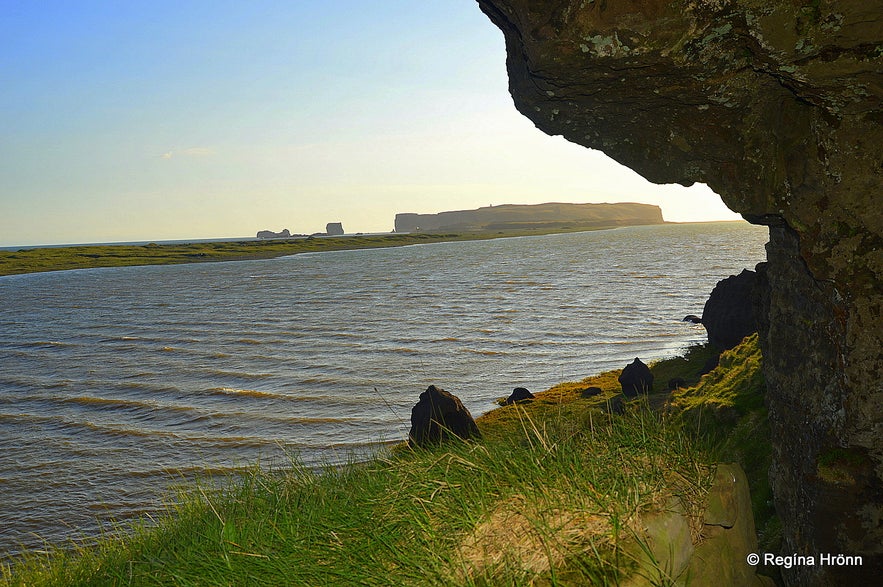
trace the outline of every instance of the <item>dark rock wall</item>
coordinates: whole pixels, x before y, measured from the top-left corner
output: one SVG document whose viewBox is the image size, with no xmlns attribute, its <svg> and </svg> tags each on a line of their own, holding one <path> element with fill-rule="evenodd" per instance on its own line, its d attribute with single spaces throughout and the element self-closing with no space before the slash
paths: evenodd
<svg viewBox="0 0 883 587">
<path fill-rule="evenodd" d="M 722 350 L 733 348 L 747 336 L 757 331 L 756 285 L 756 272 L 744 269 L 739 275 L 732 275 L 718 282 L 705 304 L 701 321 L 707 331 L 709 343 L 716 348 Z"/>
<path fill-rule="evenodd" d="M 814 565 L 784 569 L 786 581 L 796 585 L 838 585 L 878 579 L 883 567 L 883 358 L 883 203 L 880 198 L 883 159 L 883 0 L 680 0 L 478 0 L 479 6 L 505 34 L 510 88 L 516 107 L 543 131 L 604 152 L 656 183 L 708 183 L 731 208 L 753 222 L 771 226 L 761 331 L 775 448 L 772 480 L 785 534 L 783 553 L 864 555 L 862 568 Z"/>
</svg>

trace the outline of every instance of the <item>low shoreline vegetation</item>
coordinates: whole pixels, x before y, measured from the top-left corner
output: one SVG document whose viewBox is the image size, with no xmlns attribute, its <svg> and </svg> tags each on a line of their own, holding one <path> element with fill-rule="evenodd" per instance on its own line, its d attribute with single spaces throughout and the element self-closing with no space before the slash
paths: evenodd
<svg viewBox="0 0 883 587">
<path fill-rule="evenodd" d="M 482 441 L 455 441 L 433 449 L 415 449 L 403 444 L 369 461 L 315 472 L 296 465 L 277 471 L 254 470 L 219 489 L 191 488 L 179 496 L 163 518 L 89 545 L 30 553 L 0 568 L 0 584 L 13 585 L 618 585 L 636 566 L 640 519 L 677 498 L 692 521 L 693 541 L 701 541 L 702 508 L 718 461 L 739 461 L 748 472 L 753 495 L 763 496 L 754 508 L 761 535 L 775 526 L 768 507 L 765 465 L 770 459 L 756 334 L 722 356 L 718 368 L 700 379 L 699 370 L 714 353 L 706 347 L 693 347 L 683 356 L 651 365 L 657 382 L 681 377 L 685 386 L 673 392 L 659 392 L 627 403 L 621 415 L 610 409 L 619 393 L 618 370 L 553 387 L 531 401 L 498 408 L 478 418 Z M 588 387 L 601 387 L 602 394 L 584 397 Z"/>
<path fill-rule="evenodd" d="M 574 226 L 551 229 L 531 229 L 487 231 L 397 233 L 330 237 L 316 237 L 220 242 L 203 242 L 184 244 L 110 245 L 95 245 L 22 248 L 17 251 L 0 251 L 0 276 L 51 271 L 91 268 L 179 264 L 204 262 L 266 259 L 302 253 L 404 246 L 408 245 L 551 234 L 615 228 L 615 226 L 601 227 Z"/>
</svg>

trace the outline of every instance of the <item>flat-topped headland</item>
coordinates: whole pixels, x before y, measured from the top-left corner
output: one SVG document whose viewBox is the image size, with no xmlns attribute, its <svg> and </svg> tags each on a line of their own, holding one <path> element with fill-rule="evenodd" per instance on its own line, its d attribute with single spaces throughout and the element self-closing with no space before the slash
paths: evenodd
<svg viewBox="0 0 883 587">
<path fill-rule="evenodd" d="M 508 230 L 531 229 L 554 230 L 579 228 L 588 229 L 603 227 L 647 225 L 665 223 L 659 206 L 636 203 L 545 203 L 534 205 L 503 205 L 483 207 L 472 210 L 449 211 L 433 214 L 400 213 L 395 216 L 395 232 L 407 232 L 441 230 Z"/>
<path fill-rule="evenodd" d="M 161 265 L 216 261 L 256 260 L 302 253 L 401 246 L 417 244 L 523 236 L 605 229 L 632 225 L 663 224 L 660 207 L 640 204 L 542 204 L 533 206 L 497 206 L 470 211 L 447 212 L 431 215 L 397 214 L 395 233 L 341 235 L 339 223 L 329 224 L 330 232 L 311 236 L 294 236 L 254 240 L 134 245 L 120 244 L 23 248 L 16 251 L 0 251 L 0 276 L 59 270 L 146 265 Z M 410 217 L 436 217 L 442 219 L 433 223 L 422 220 L 415 226 Z"/>
</svg>

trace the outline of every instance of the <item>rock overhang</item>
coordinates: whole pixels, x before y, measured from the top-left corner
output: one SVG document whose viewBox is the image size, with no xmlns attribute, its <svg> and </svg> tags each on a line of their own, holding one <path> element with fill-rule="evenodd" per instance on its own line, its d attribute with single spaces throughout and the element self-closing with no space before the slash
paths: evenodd
<svg viewBox="0 0 883 587">
<path fill-rule="evenodd" d="M 757 0 L 563 0 L 540 3 L 527 0 L 479 0 L 478 5 L 505 34 L 510 88 L 516 107 L 543 131 L 601 151 L 656 183 L 707 183 L 732 208 L 753 223 L 770 225 L 769 261 L 758 274 L 765 287 L 761 323 L 771 422 L 778 441 L 772 478 L 789 548 L 851 548 L 871 556 L 867 577 L 883 569 L 883 357 L 883 214 L 880 199 L 883 167 L 883 1 L 827 0 L 804 2 Z M 861 488 L 832 487 L 817 475 L 819 461 L 833 449 L 867 455 L 875 474 L 865 477 Z M 789 575 L 795 583 L 817 584 L 845 578 L 820 569 L 796 569 Z M 839 524 L 831 524 L 831 503 L 843 516 Z"/>
<path fill-rule="evenodd" d="M 883 214 L 871 214 L 874 182 L 879 190 L 881 155 L 868 146 L 880 143 L 881 30 L 868 3 L 846 3 L 851 11 L 796 6 L 790 3 L 706 1 L 576 1 L 538 4 L 521 0 L 482 1 L 478 4 L 505 33 L 511 90 L 517 108 L 543 131 L 601 151 L 655 183 L 707 183 L 734 210 L 755 221 L 777 222 L 778 216 L 801 233 L 814 272 L 822 279 L 835 278 L 842 268 L 835 252 L 829 264 L 825 251 L 844 247 L 855 254 L 861 243 L 843 244 L 838 223 L 861 224 L 879 236 L 883 231 Z M 860 181 L 843 168 L 856 164 L 866 167 L 876 182 Z M 832 207 L 830 191 L 849 193 L 848 204 Z M 883 276 L 883 264 L 869 258 L 877 277 Z"/>
</svg>

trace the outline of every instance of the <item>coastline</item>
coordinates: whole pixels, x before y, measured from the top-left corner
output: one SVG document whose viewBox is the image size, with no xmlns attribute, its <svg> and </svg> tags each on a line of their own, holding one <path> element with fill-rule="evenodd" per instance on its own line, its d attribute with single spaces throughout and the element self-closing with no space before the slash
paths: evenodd
<svg viewBox="0 0 883 587">
<path fill-rule="evenodd" d="M 0 251 L 0 276 L 92 268 L 180 264 L 225 261 L 239 261 L 267 259 L 303 253 L 395 247 L 417 244 L 494 239 L 615 229 L 634 225 L 614 225 L 594 226 L 577 225 L 563 228 L 486 231 L 396 233 L 363 235 L 357 234 L 334 237 L 316 237 L 237 241 L 194 242 L 182 244 L 113 245 L 84 245 L 28 248 L 24 247 L 16 251 Z"/>
<path fill-rule="evenodd" d="M 701 531 L 717 467 L 723 462 L 739 462 L 747 474 L 738 523 L 751 527 L 740 549 L 774 548 L 778 538 L 775 519 L 766 503 L 769 445 L 757 335 L 722 356 L 719 366 L 705 377 L 696 371 L 712 350 L 706 345 L 688 349 L 684 355 L 650 365 L 656 379 L 685 376 L 686 388 L 653 392 L 613 410 L 622 400 L 616 370 L 553 386 L 526 403 L 497 408 L 475 419 L 483 439 L 416 449 L 403 444 L 365 461 L 313 471 L 293 463 L 289 469 L 266 472 L 252 470 L 217 487 L 197 484 L 183 488 L 167 511 L 156 518 L 121 524 L 117 532 L 21 553 L 0 563 L 0 585 L 71 585 L 84 583 L 157 580 L 207 584 L 242 583 L 256 576 L 282 583 L 294 577 L 311 584 L 327 584 L 338 577 L 377 585 L 384 580 L 456 585 L 484 578 L 495 584 L 557 577 L 560 584 L 589 584 L 601 577 L 616 582 L 635 574 L 668 576 L 673 562 L 665 553 L 687 551 L 677 559 L 679 572 L 707 578 L 720 572 L 720 565 L 754 575 L 738 549 L 707 566 L 701 553 L 709 548 Z M 678 530 L 661 527 L 652 538 L 641 533 L 642 522 L 665 513 Z M 653 557 L 639 557 L 655 544 Z M 679 503 L 673 515 L 664 504 Z M 754 522 L 762 543 L 755 542 Z"/>
</svg>

